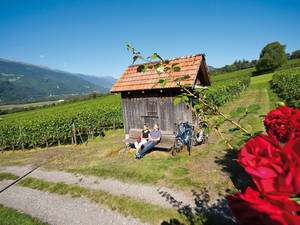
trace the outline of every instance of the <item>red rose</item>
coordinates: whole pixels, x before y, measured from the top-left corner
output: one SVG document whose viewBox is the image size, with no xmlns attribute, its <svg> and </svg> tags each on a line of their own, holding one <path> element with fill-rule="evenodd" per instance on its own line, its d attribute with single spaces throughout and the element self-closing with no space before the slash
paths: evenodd
<svg viewBox="0 0 300 225">
<path fill-rule="evenodd" d="M 300 137 L 300 110 L 296 109 L 292 109 L 292 115 L 291 120 L 294 125 L 295 125 L 296 129 L 295 136 Z"/>
<path fill-rule="evenodd" d="M 300 216 L 295 215 L 293 212 L 300 211 L 300 206 L 296 202 L 288 200 L 288 198 L 273 199 L 266 197 L 261 196 L 259 192 L 255 190 L 250 187 L 248 187 L 244 195 L 239 192 L 232 196 L 226 196 L 230 209 L 240 225 L 300 225 Z"/>
<path fill-rule="evenodd" d="M 289 196 L 293 194 L 298 194 L 300 191 L 300 183 L 299 176 L 300 172 L 299 149 L 298 151 L 300 137 L 290 141 L 283 149 L 281 146 L 274 138 L 260 134 L 259 136 L 251 139 L 242 147 L 241 151 L 238 155 L 238 163 L 244 168 L 246 172 L 250 174 L 259 191 L 263 192 L 266 194 L 273 194 Z"/>
<path fill-rule="evenodd" d="M 295 137 L 297 123 L 296 124 L 297 121 L 299 126 L 299 110 L 295 110 L 285 106 L 283 107 L 281 106 L 276 109 L 271 111 L 265 118 L 264 123 L 267 133 L 271 136 L 273 136 L 277 138 L 280 142 L 284 142 L 284 143 Z M 300 128 L 297 129 L 300 130 Z"/>
</svg>

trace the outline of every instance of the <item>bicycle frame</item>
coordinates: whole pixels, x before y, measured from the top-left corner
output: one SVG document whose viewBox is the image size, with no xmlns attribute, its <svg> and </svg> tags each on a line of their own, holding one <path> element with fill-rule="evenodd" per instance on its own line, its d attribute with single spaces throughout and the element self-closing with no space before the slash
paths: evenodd
<svg viewBox="0 0 300 225">
<path fill-rule="evenodd" d="M 177 136 L 181 138 L 186 146 L 189 142 L 189 141 L 192 137 L 192 130 L 191 126 L 187 123 L 182 123 L 178 124 L 177 132 Z M 181 131 L 180 126 L 181 125 L 183 125 L 184 129 L 184 132 Z"/>
</svg>

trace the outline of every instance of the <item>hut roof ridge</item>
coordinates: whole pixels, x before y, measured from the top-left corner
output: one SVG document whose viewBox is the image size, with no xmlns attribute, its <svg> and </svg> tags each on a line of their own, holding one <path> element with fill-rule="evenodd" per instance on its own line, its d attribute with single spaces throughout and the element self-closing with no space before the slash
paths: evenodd
<svg viewBox="0 0 300 225">
<path fill-rule="evenodd" d="M 198 56 L 204 56 L 204 57 L 206 56 L 205 53 L 199 53 L 201 54 L 197 54 L 185 56 L 172 58 L 165 59 L 163 60 L 168 60 L 170 61 L 178 59 L 182 59 L 187 58 Z M 148 62 L 136 64 L 129 65 L 128 67 L 131 67 L 143 65 L 151 64 L 159 62 L 160 61 L 152 61 L 154 62 L 149 63 L 151 62 Z"/>
<path fill-rule="evenodd" d="M 134 64 L 127 67 L 127 68 L 111 89 L 110 92 L 115 92 L 134 91 L 155 89 L 178 88 L 177 84 L 168 80 L 167 84 L 163 88 L 159 85 L 152 87 L 160 80 L 166 78 L 166 74 L 158 75 L 154 69 L 149 69 L 144 72 L 137 72 L 137 68 L 141 65 L 149 65 L 157 63 L 155 62 L 152 63 Z M 181 82 L 183 84 L 188 84 L 193 86 L 195 83 L 199 73 L 202 75 L 199 76 L 204 76 L 204 81 L 203 85 L 210 85 L 209 77 L 207 70 L 207 66 L 205 62 L 205 54 L 198 54 L 170 59 L 167 59 L 172 63 L 177 63 L 181 70 L 176 72 L 172 72 L 173 79 L 187 75 L 191 77 Z"/>
</svg>

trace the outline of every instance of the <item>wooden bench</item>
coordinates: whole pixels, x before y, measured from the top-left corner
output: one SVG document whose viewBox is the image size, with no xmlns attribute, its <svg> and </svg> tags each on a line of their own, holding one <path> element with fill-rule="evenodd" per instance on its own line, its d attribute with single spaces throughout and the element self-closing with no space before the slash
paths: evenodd
<svg viewBox="0 0 300 225">
<path fill-rule="evenodd" d="M 170 131 L 161 131 L 162 136 L 161 140 L 154 148 L 166 149 L 169 150 L 173 148 L 174 143 L 175 139 L 175 135 Z M 141 134 L 142 130 L 140 129 L 130 129 L 129 134 L 129 138 L 125 139 L 124 141 L 127 147 L 128 146 L 131 144 L 135 144 L 134 143 Z"/>
</svg>

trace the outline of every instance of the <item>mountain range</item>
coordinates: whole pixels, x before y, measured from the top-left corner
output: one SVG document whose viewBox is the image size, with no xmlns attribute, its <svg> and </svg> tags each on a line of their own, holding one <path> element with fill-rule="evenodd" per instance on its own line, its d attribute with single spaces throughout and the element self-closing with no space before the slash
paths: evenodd
<svg viewBox="0 0 300 225">
<path fill-rule="evenodd" d="M 116 80 L 116 79 L 110 76 L 99 77 L 88 75 L 71 73 L 59 70 L 55 70 L 47 67 L 34 65 L 21 62 L 12 61 L 0 58 L 0 105 L 9 104 L 13 104 L 57 99 L 69 96 L 87 94 L 93 92 L 98 92 L 103 93 L 108 92 Z"/>
<path fill-rule="evenodd" d="M 216 68 L 212 66 L 208 66 L 210 65 L 207 66 L 209 71 L 213 71 L 217 69 L 218 68 Z"/>
</svg>

